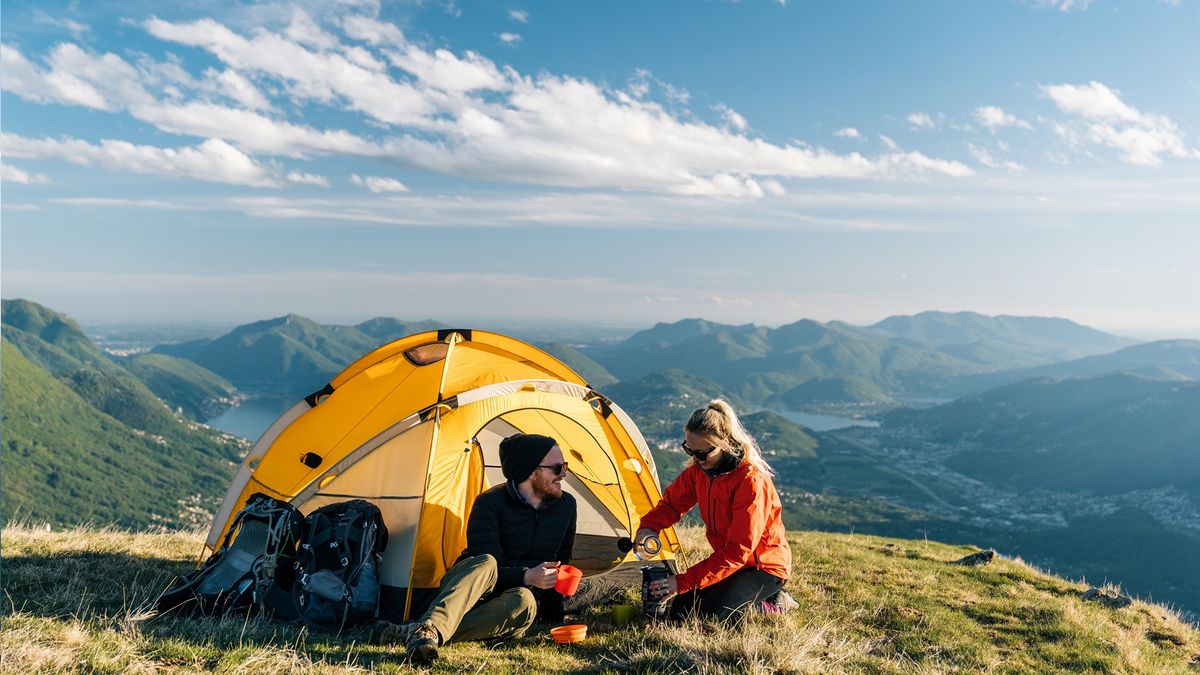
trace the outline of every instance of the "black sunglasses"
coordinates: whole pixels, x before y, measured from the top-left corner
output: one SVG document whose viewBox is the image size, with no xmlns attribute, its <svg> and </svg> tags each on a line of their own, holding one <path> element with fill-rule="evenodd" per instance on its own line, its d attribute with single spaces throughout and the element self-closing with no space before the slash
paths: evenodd
<svg viewBox="0 0 1200 675">
<path fill-rule="evenodd" d="M 703 461 L 707 458 L 707 456 L 717 449 L 716 447 L 712 447 L 703 450 L 693 449 L 689 447 L 685 441 L 681 442 L 680 446 L 687 455 L 691 456 Z"/>
<path fill-rule="evenodd" d="M 557 475 L 562 475 L 568 467 L 569 462 L 563 462 L 550 465 L 537 465 L 541 468 L 546 468 L 551 470 Z"/>
</svg>

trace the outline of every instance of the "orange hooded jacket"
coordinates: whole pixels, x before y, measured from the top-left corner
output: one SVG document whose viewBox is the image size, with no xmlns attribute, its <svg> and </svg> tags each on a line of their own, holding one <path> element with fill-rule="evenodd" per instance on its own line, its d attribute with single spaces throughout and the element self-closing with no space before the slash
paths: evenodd
<svg viewBox="0 0 1200 675">
<path fill-rule="evenodd" d="M 676 577 L 680 594 L 710 586 L 746 567 L 752 567 L 786 580 L 791 566 L 791 554 L 781 517 L 781 501 L 769 475 L 743 460 L 735 469 L 711 479 L 697 464 L 689 465 L 667 488 L 658 504 L 642 518 L 639 527 L 659 531 L 674 524 L 694 505 L 699 505 L 700 515 L 706 527 L 706 538 L 714 550 L 710 556 Z"/>
</svg>

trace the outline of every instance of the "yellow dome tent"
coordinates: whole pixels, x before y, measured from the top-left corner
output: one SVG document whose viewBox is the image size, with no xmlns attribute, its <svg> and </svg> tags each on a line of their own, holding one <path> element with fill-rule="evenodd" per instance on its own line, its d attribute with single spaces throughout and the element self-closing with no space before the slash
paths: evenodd
<svg viewBox="0 0 1200 675">
<path fill-rule="evenodd" d="M 271 425 L 246 456 L 222 502 L 206 541 L 206 550 L 213 550 L 249 496 L 258 491 L 289 502 L 305 513 L 330 503 L 361 497 L 379 506 L 390 534 L 382 568 L 383 614 L 397 620 L 415 615 L 430 600 L 444 573 L 465 547 L 466 524 L 475 496 L 503 480 L 498 463 L 498 442 L 516 432 L 545 434 L 558 440 L 570 467 L 562 485 L 577 498 L 578 520 L 573 563 L 589 575 L 635 572 L 640 563 L 622 546 L 661 494 L 653 459 L 639 430 L 621 409 L 548 354 L 518 340 L 491 332 L 458 329 L 425 332 L 396 340 L 358 359 L 319 391 L 298 402 Z M 680 546 L 673 530 L 663 532 L 663 558 L 673 565 Z"/>
</svg>

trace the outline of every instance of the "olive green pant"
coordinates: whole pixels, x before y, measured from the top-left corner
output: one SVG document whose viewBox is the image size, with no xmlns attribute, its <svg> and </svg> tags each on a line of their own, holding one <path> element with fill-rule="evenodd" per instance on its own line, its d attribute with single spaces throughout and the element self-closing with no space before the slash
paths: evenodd
<svg viewBox="0 0 1200 675">
<path fill-rule="evenodd" d="M 534 622 L 537 612 L 537 603 L 532 591 L 523 587 L 510 588 L 482 602 L 495 588 L 498 573 L 497 561 L 492 555 L 481 555 L 462 560 L 447 571 L 441 582 L 437 596 L 419 620 L 431 623 L 438 632 L 442 643 L 514 637 L 521 637 Z"/>
</svg>

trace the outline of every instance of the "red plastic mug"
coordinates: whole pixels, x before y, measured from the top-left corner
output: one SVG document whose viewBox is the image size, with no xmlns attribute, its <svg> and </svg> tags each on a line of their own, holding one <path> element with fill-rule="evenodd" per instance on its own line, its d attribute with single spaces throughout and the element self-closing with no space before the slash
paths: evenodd
<svg viewBox="0 0 1200 675">
<path fill-rule="evenodd" d="M 577 591 L 582 575 L 582 570 L 571 565 L 563 564 L 558 567 L 558 574 L 556 583 L 554 588 L 559 593 L 565 596 L 571 596 Z"/>
</svg>

